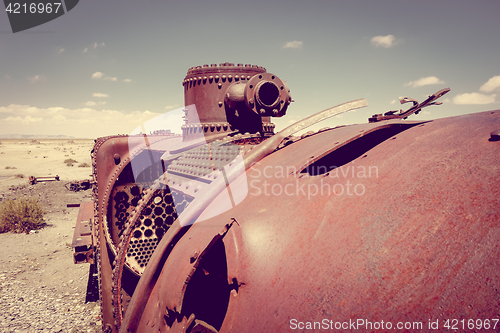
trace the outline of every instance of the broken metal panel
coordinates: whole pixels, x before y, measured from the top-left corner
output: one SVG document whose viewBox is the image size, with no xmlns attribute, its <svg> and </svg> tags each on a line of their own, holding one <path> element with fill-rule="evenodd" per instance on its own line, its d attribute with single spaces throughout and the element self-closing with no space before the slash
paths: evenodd
<svg viewBox="0 0 500 333">
<path fill-rule="evenodd" d="M 94 206 L 93 202 L 82 202 L 80 206 L 72 242 L 72 246 L 74 249 L 74 260 L 75 264 L 84 263 L 94 263 L 94 255 L 92 231 L 92 227 L 94 212 Z"/>
<path fill-rule="evenodd" d="M 445 88 L 429 96 L 427 99 L 420 103 L 416 100 L 412 98 L 406 97 L 400 97 L 400 103 L 402 104 L 412 102 L 413 106 L 406 111 L 400 110 L 399 114 L 397 110 L 387 112 L 383 114 L 376 114 L 369 118 L 369 122 L 377 122 L 385 120 L 396 119 L 405 119 L 409 116 L 413 114 L 418 114 L 422 108 L 433 105 L 441 105 L 443 102 L 433 102 L 438 99 L 450 91 L 450 88 Z"/>
</svg>

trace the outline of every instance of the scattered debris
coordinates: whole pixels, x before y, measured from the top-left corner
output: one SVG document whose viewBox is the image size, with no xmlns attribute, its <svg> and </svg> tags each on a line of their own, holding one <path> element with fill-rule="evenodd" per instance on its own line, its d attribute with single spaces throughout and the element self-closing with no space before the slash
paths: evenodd
<svg viewBox="0 0 500 333">
<path fill-rule="evenodd" d="M 87 180 L 83 180 L 74 182 L 67 183 L 65 186 L 68 190 L 76 192 L 90 189 L 91 185 L 91 184 L 90 180 L 86 179 Z"/>
<path fill-rule="evenodd" d="M 52 176 L 38 177 L 30 176 L 29 179 L 29 183 L 32 185 L 36 184 L 39 182 L 55 181 L 59 181 L 60 179 L 58 175 L 54 176 Z"/>
</svg>

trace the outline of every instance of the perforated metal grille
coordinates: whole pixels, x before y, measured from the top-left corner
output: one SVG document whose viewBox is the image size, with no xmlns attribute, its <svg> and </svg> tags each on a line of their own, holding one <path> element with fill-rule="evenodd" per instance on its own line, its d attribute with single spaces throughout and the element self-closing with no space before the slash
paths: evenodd
<svg viewBox="0 0 500 333">
<path fill-rule="evenodd" d="M 178 215 L 187 205 L 192 199 L 179 192 L 171 191 L 167 188 L 166 189 L 156 190 L 148 203 L 141 213 L 140 220 L 140 225 L 135 228 L 132 234 L 132 239 L 127 252 L 127 263 L 137 273 L 142 274 L 148 262 L 158 243 L 176 219 Z"/>
<path fill-rule="evenodd" d="M 212 144 L 193 149 L 183 154 L 180 158 L 176 160 L 169 166 L 168 171 L 188 176 L 206 176 L 214 171 L 222 168 L 236 158 L 240 152 L 240 148 L 238 145 L 230 143 L 212 143 Z"/>
<path fill-rule="evenodd" d="M 115 246 L 119 243 L 120 237 L 124 230 L 125 224 L 130 217 L 134 209 L 142 197 L 143 188 L 135 184 L 127 184 L 125 185 L 118 185 L 113 189 L 112 196 L 111 219 L 112 223 L 108 225 L 110 229 L 109 231 L 111 236 L 112 241 Z"/>
</svg>

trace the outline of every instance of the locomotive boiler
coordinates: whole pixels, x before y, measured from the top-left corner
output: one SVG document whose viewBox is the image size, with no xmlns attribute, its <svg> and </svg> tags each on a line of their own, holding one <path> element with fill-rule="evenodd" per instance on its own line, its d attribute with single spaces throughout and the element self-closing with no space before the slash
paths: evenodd
<svg viewBox="0 0 500 333">
<path fill-rule="evenodd" d="M 450 91 L 446 87 L 421 102 L 405 97 L 400 102 L 413 104 L 409 109 L 374 115 L 365 123 L 295 134 L 323 119 L 368 105 L 364 99 L 348 102 L 310 116 L 276 133 L 271 118 L 284 116 L 293 99 L 285 82 L 261 66 L 224 63 L 191 67 L 182 83 L 185 95 L 182 136 L 166 131 L 149 131 L 146 123 L 131 135 L 97 138 L 92 154 L 93 168 L 93 201 L 81 205 L 74 241 L 76 263 L 92 263 L 91 277 L 96 276 L 104 332 L 266 332 L 322 330 L 404 330 L 485 329 L 500 330 L 500 245 L 500 110 L 427 121 L 406 119 Z"/>
</svg>

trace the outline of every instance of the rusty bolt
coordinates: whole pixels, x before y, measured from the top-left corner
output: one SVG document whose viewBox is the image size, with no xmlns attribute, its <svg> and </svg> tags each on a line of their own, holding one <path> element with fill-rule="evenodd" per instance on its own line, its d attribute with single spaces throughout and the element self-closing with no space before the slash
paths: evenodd
<svg viewBox="0 0 500 333">
<path fill-rule="evenodd" d="M 223 104 L 220 100 L 219 105 L 219 107 L 222 107 Z"/>
<path fill-rule="evenodd" d="M 488 141 L 500 141 L 500 130 L 496 130 L 490 133 L 490 140 Z"/>
<path fill-rule="evenodd" d="M 114 159 L 115 165 L 118 165 L 120 162 L 120 158 L 119 154 L 115 153 L 117 154 L 114 154 Z"/>
<path fill-rule="evenodd" d="M 265 114 L 266 113 L 265 109 L 262 108 L 258 111 L 262 114 Z"/>
<path fill-rule="evenodd" d="M 274 115 L 276 115 L 280 112 L 276 109 L 274 109 L 272 110 Z"/>
</svg>

